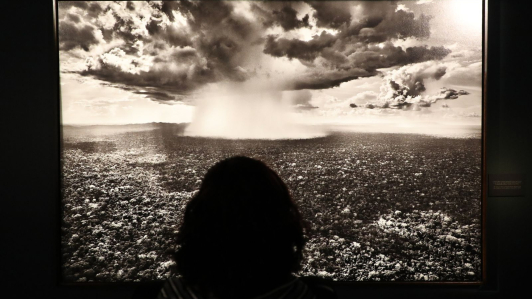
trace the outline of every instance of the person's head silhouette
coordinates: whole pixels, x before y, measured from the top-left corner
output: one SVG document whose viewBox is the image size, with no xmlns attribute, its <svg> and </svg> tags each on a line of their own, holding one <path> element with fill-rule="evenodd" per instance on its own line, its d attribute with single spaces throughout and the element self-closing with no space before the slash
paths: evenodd
<svg viewBox="0 0 532 299">
<path fill-rule="evenodd" d="M 241 156 L 237 156 L 219 162 L 209 169 L 204 178 L 198 192 L 188 203 L 177 238 L 178 249 L 175 254 L 176 268 L 185 283 L 205 295 L 210 294 L 218 298 L 248 298 L 263 293 L 292 279 L 292 273 L 299 270 L 307 227 L 291 197 L 288 188 L 278 175 L 261 161 Z"/>
</svg>

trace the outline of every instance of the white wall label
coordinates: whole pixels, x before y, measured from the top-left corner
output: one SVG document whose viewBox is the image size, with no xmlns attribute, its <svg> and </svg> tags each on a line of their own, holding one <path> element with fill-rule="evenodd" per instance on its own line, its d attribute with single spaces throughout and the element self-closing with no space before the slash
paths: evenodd
<svg viewBox="0 0 532 299">
<path fill-rule="evenodd" d="M 488 191 L 488 196 L 493 197 L 517 197 L 525 195 L 525 175 L 521 174 L 489 174 Z"/>
</svg>

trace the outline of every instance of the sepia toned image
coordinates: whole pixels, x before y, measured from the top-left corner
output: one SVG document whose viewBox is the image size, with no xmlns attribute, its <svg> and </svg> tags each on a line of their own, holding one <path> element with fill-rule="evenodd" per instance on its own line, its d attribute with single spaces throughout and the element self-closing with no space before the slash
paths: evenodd
<svg viewBox="0 0 532 299">
<path fill-rule="evenodd" d="M 318 276 L 346 282 L 372 281 L 391 282 L 478 282 L 482 280 L 481 208 L 482 202 L 483 0 L 413 1 L 266 1 L 58 2 L 57 11 L 62 140 L 61 149 L 62 184 L 61 255 L 62 281 L 71 283 L 152 281 L 166 279 L 173 264 L 169 254 L 187 202 L 197 192 L 207 169 L 224 158 L 241 155 L 262 160 L 283 178 L 310 229 L 300 276 Z"/>
</svg>

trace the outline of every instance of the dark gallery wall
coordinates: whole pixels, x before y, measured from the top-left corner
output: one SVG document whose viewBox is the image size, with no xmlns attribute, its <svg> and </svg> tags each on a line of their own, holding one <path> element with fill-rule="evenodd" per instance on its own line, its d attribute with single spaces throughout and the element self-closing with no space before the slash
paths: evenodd
<svg viewBox="0 0 532 299">
<path fill-rule="evenodd" d="M 133 298 L 135 291 L 134 287 L 66 287 L 57 285 L 57 263 L 59 195 L 58 191 L 59 171 L 58 79 L 56 72 L 57 59 L 54 46 L 53 9 L 52 1 L 9 1 L 1 7 L 0 83 L 2 87 L 0 97 L 1 147 L 0 182 L 0 274 L 0 298 Z M 339 298 L 349 298 L 370 296 L 380 298 L 449 298 L 510 298 L 519 291 L 531 292 L 532 250 L 530 243 L 532 232 L 532 141 L 531 92 L 532 51 L 529 45 L 529 8 L 523 6 L 526 1 L 489 1 L 489 34 L 487 120 L 487 174 L 515 173 L 528 175 L 524 197 L 487 197 L 487 259 L 488 283 L 483 287 L 407 286 L 337 287 Z"/>
</svg>

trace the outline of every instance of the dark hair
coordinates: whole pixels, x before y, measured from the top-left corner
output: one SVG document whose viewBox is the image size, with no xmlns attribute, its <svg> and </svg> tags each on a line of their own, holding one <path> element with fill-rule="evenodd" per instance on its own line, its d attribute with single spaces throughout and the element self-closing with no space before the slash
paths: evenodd
<svg viewBox="0 0 532 299">
<path fill-rule="evenodd" d="M 304 223 L 286 185 L 276 173 L 261 161 L 241 156 L 237 156 L 219 162 L 208 170 L 197 193 L 186 206 L 183 220 L 177 236 L 178 249 L 174 256 L 177 271 L 188 285 L 196 287 L 201 292 L 213 294 L 220 298 L 237 298 L 250 295 L 251 289 L 263 284 L 290 277 L 291 273 L 299 270 L 308 226 Z"/>
</svg>

